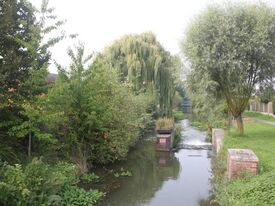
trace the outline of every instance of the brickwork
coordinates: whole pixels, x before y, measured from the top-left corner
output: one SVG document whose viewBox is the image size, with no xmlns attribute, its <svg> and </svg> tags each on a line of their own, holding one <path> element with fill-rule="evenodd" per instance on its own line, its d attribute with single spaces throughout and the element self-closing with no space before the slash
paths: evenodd
<svg viewBox="0 0 275 206">
<path fill-rule="evenodd" d="M 259 162 L 258 158 L 252 150 L 246 149 L 228 149 L 227 169 L 228 179 L 239 177 L 243 172 L 248 172 L 252 174 L 252 175 L 256 175 L 258 171 L 258 166 Z"/>
</svg>

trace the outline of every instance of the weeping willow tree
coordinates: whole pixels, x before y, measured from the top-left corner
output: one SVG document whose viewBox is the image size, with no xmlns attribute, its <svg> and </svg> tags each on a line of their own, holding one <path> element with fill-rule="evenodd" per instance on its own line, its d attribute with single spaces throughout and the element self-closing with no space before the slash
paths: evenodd
<svg viewBox="0 0 275 206">
<path fill-rule="evenodd" d="M 171 116 L 172 108 L 175 91 L 175 84 L 176 80 L 180 76 L 174 75 L 177 70 L 179 70 L 179 64 L 175 63 L 177 58 L 178 57 L 171 56 L 169 52 L 166 51 L 156 39 L 155 35 L 152 33 L 143 33 L 138 35 L 127 35 L 116 41 L 109 47 L 100 56 L 105 59 L 106 63 L 110 65 L 119 72 L 121 82 L 130 84 L 132 88 L 137 94 L 141 92 L 152 91 L 156 93 L 161 115 Z"/>
</svg>

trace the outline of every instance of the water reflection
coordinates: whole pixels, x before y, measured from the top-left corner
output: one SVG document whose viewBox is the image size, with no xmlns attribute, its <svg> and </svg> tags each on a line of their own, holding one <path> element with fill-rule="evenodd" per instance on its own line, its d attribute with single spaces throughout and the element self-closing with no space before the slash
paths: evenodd
<svg viewBox="0 0 275 206">
<path fill-rule="evenodd" d="M 133 176 L 124 178 L 116 178 L 112 175 L 106 175 L 105 182 L 98 186 L 100 190 L 110 191 L 104 200 L 98 205 L 109 206 L 164 206 L 168 205 L 179 206 L 210 206 L 211 188 L 210 178 L 212 174 L 211 169 L 211 159 L 212 153 L 208 150 L 182 149 L 175 153 L 161 152 L 156 152 L 154 142 L 146 141 L 142 141 L 129 155 L 127 161 L 121 162 L 110 167 L 109 169 L 119 170 L 122 167 L 132 172 Z M 203 132 L 189 126 L 186 120 L 181 123 L 186 127 L 182 133 L 183 138 L 183 144 L 209 144 L 205 142 L 206 134 Z M 103 175 L 107 171 L 101 171 Z"/>
<path fill-rule="evenodd" d="M 155 152 L 155 146 L 153 142 L 144 141 L 140 143 L 138 147 L 133 151 L 130 154 L 127 161 L 116 165 L 116 169 L 122 167 L 131 171 L 133 175 L 132 177 L 120 178 L 120 187 L 108 194 L 105 200 L 98 205 L 120 206 L 141 205 L 153 198 L 154 194 L 160 189 L 165 181 L 171 180 L 175 180 L 179 177 L 180 165 L 178 160 L 173 153 L 165 152 Z M 111 176 L 107 181 L 116 181 Z"/>
</svg>

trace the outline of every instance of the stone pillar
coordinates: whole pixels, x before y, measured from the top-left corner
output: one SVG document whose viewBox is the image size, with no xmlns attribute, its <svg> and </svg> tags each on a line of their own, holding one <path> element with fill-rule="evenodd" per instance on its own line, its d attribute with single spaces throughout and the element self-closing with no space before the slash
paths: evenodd
<svg viewBox="0 0 275 206">
<path fill-rule="evenodd" d="M 219 128 L 213 128 L 212 131 L 212 144 L 217 154 L 219 152 L 223 145 L 223 141 L 225 133 L 223 129 Z"/>
</svg>

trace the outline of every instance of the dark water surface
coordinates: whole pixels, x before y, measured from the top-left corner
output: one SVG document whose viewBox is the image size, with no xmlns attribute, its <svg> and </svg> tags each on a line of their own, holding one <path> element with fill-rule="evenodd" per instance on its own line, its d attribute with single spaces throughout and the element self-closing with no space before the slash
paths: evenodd
<svg viewBox="0 0 275 206">
<path fill-rule="evenodd" d="M 108 192 L 105 198 L 99 205 L 108 206 L 195 206 L 206 206 L 210 205 L 211 193 L 212 186 L 211 185 L 211 155 L 212 150 L 185 149 L 181 149 L 175 152 L 159 152 L 155 151 L 155 144 L 151 141 L 141 141 L 135 149 L 131 151 L 126 161 L 122 162 L 104 170 L 98 171 L 100 174 L 105 176 L 105 181 L 95 186 L 100 189 Z M 182 133 L 182 144 L 191 146 L 210 145 L 205 141 L 206 133 L 199 130 L 188 125 L 188 120 L 184 120 L 180 123 L 185 127 Z M 132 172 L 132 177 L 125 177 L 115 178 L 110 169 L 117 172 L 121 167 Z"/>
</svg>

